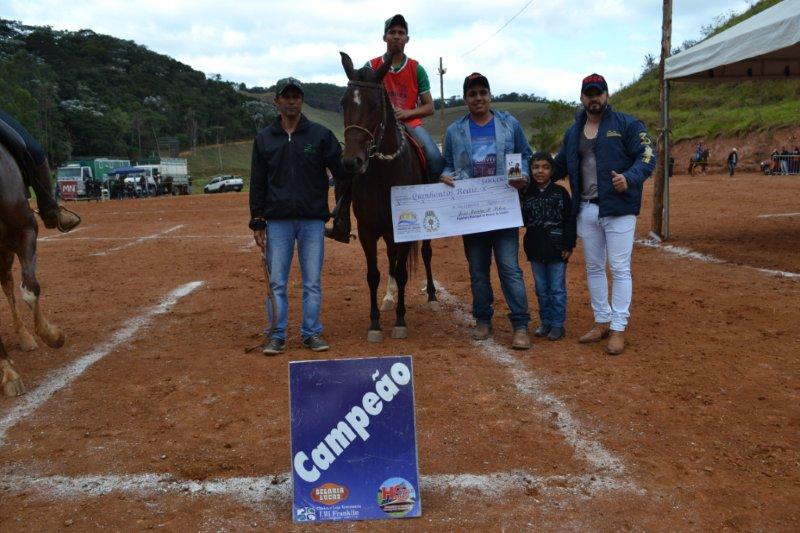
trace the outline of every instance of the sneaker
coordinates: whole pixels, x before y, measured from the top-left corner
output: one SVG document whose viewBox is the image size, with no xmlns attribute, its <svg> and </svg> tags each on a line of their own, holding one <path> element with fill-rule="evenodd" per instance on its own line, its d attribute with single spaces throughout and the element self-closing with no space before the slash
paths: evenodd
<svg viewBox="0 0 800 533">
<path fill-rule="evenodd" d="M 512 341 L 512 348 L 514 349 L 525 350 L 531 348 L 531 343 L 529 335 L 527 329 L 518 329 L 514 331 Z"/>
<path fill-rule="evenodd" d="M 302 342 L 303 346 L 317 352 L 325 351 L 329 350 L 330 346 L 320 335 L 316 334 L 306 338 Z"/>
<path fill-rule="evenodd" d="M 283 352 L 285 347 L 285 340 L 280 339 L 276 338 L 272 338 L 263 346 L 262 353 L 266 355 L 275 355 L 279 354 Z"/>
<path fill-rule="evenodd" d="M 552 341 L 556 341 L 564 338 L 565 334 L 565 327 L 557 327 L 553 326 L 550 330 L 549 334 L 547 336 L 548 340 Z"/>
<path fill-rule="evenodd" d="M 492 332 L 492 326 L 489 324 L 481 323 L 477 323 L 471 334 L 472 339 L 477 340 L 486 340 L 491 336 Z"/>
<path fill-rule="evenodd" d="M 551 330 L 551 326 L 542 324 L 533 333 L 534 337 L 539 337 L 539 338 L 547 336 L 550 332 Z"/>
</svg>

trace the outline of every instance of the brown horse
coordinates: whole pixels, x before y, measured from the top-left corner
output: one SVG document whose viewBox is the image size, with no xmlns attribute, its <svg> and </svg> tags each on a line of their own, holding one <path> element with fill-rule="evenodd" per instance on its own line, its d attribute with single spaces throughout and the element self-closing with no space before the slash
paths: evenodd
<svg viewBox="0 0 800 533">
<path fill-rule="evenodd" d="M 0 144 L 0 283 L 10 306 L 15 329 L 20 341 L 20 347 L 26 351 L 36 349 L 36 343 L 23 324 L 16 307 L 12 269 L 15 254 L 21 263 L 22 273 L 21 293 L 23 299 L 33 311 L 35 323 L 35 332 L 48 346 L 58 348 L 64 344 L 65 338 L 60 329 L 47 321 L 39 303 L 40 287 L 35 275 L 36 263 L 36 243 L 38 232 L 38 226 L 28 202 L 21 172 L 13 157 L 5 147 Z M 19 375 L 14 369 L 4 345 L 0 339 L 0 371 L 2 378 L 0 382 L 6 395 L 15 396 L 24 393 L 24 386 Z"/>
<path fill-rule="evenodd" d="M 344 133 L 345 145 L 341 160 L 345 170 L 355 175 L 352 186 L 353 208 L 357 221 L 358 235 L 367 263 L 367 280 L 370 291 L 370 325 L 367 337 L 369 341 L 378 342 L 383 338 L 380 325 L 380 311 L 377 304 L 377 292 L 380 281 L 380 273 L 377 263 L 377 242 L 382 237 L 386 245 L 390 275 L 387 292 L 381 311 L 396 307 L 396 319 L 391 338 L 407 338 L 404 295 L 408 274 L 408 263 L 416 257 L 417 243 L 394 243 L 390 199 L 391 187 L 397 185 L 417 185 L 425 182 L 422 166 L 404 134 L 401 125 L 395 119 L 394 110 L 382 83 L 383 79 L 391 65 L 391 61 L 386 61 L 376 72 L 367 66 L 355 71 L 351 58 L 341 52 L 342 64 L 349 81 L 342 102 L 345 128 Z M 429 241 L 422 241 L 422 255 L 427 277 L 426 288 L 429 306 L 433 311 L 438 309 L 431 267 L 432 249 Z"/>
</svg>

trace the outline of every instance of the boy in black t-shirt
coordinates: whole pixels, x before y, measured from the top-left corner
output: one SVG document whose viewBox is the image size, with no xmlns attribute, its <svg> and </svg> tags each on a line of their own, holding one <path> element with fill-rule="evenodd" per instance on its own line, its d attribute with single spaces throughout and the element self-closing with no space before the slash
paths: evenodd
<svg viewBox="0 0 800 533">
<path fill-rule="evenodd" d="M 527 230 L 524 239 L 524 251 L 531 262 L 539 308 L 540 324 L 533 334 L 537 337 L 546 337 L 553 341 L 561 339 L 565 336 L 566 300 L 566 288 L 565 277 L 567 261 L 576 243 L 576 218 L 571 211 L 571 203 L 569 193 L 561 186 L 551 181 L 554 160 L 548 152 L 539 151 L 532 155 L 531 162 L 531 181 L 522 198 L 522 217 Z"/>
</svg>

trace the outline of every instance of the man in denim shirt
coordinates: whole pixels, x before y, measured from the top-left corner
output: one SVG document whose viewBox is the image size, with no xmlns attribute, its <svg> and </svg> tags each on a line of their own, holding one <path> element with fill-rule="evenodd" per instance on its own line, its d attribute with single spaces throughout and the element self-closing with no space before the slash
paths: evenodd
<svg viewBox="0 0 800 533">
<path fill-rule="evenodd" d="M 528 172 L 532 151 L 517 120 L 505 112 L 492 110 L 490 88 L 487 78 L 479 73 L 473 73 L 464 80 L 463 91 L 469 114 L 451 124 L 447 129 L 444 150 L 445 165 L 440 181 L 453 187 L 456 180 L 505 174 L 505 154 L 516 153 L 522 154 L 523 179 L 509 181 L 515 187 L 522 190 L 529 182 Z M 508 228 L 462 236 L 469 266 L 473 304 L 473 315 L 477 324 L 471 336 L 477 340 L 487 339 L 492 334 L 493 298 L 490 275 L 491 260 L 493 251 L 504 296 L 510 309 L 509 317 L 514 331 L 512 347 L 516 349 L 530 349 L 528 329 L 530 318 L 523 276 L 518 260 L 519 250 L 518 228 Z"/>
</svg>

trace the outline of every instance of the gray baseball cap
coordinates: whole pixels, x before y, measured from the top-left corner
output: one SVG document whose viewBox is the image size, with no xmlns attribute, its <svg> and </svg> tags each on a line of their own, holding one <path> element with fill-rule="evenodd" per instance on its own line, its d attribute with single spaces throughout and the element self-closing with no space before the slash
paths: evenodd
<svg viewBox="0 0 800 533">
<path fill-rule="evenodd" d="M 279 80 L 276 84 L 276 95 L 280 97 L 287 87 L 295 87 L 304 96 L 304 92 L 302 84 L 300 81 L 293 77 L 288 77 Z"/>
</svg>

